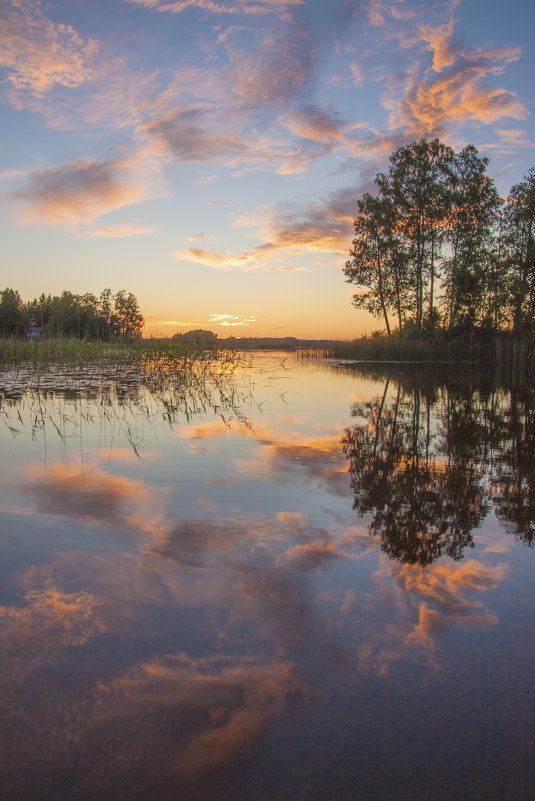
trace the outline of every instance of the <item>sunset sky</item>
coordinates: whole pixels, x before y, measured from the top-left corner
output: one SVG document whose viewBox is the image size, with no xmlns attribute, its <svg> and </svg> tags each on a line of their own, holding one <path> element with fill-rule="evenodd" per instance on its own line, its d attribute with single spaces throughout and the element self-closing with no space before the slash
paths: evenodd
<svg viewBox="0 0 535 801">
<path fill-rule="evenodd" d="M 352 287 L 345 283 L 342 269 L 351 240 L 357 198 L 373 187 L 374 174 L 386 168 L 391 150 L 421 136 L 437 136 L 456 149 L 472 142 L 490 159 L 489 169 L 504 196 L 534 163 L 535 3 L 524 0 L 470 0 L 436 3 L 401 0 L 125 0 L 0 0 L 0 170 L 2 263 L 0 289 L 11 285 L 27 300 L 41 294 L 125 289 L 135 293 L 146 320 L 145 336 L 207 327 L 220 335 L 348 338 L 380 327 L 380 323 L 351 307 Z"/>
</svg>

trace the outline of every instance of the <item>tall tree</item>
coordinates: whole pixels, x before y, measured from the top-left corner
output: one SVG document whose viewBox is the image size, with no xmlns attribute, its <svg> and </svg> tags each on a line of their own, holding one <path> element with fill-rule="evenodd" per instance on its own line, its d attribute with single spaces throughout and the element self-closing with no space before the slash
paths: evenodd
<svg viewBox="0 0 535 801">
<path fill-rule="evenodd" d="M 128 294 L 123 290 L 119 290 L 114 296 L 114 316 L 118 334 L 121 338 L 130 339 L 140 337 L 144 320 L 139 310 L 137 300 L 134 294 L 130 292 Z"/>
<path fill-rule="evenodd" d="M 460 324 L 474 326 L 490 316 L 489 292 L 498 288 L 492 284 L 496 276 L 493 270 L 493 233 L 497 226 L 500 201 L 493 179 L 486 174 L 488 159 L 479 157 L 477 149 L 472 145 L 468 145 L 460 153 L 455 154 L 450 164 L 449 199 L 449 214 L 446 227 L 446 241 L 448 254 L 443 261 L 444 310 L 448 327 L 453 328 Z"/>
<path fill-rule="evenodd" d="M 347 261 L 344 270 L 348 282 L 355 284 L 363 290 L 354 294 L 352 303 L 358 308 L 363 308 L 375 316 L 383 317 L 387 333 L 391 333 L 389 312 L 396 313 L 399 329 L 403 326 L 404 310 L 403 297 L 406 290 L 406 283 L 403 258 L 396 232 L 396 214 L 394 206 L 388 197 L 375 197 L 367 193 L 358 202 L 358 215 L 354 222 L 355 236 L 350 253 L 351 259 Z"/>
<path fill-rule="evenodd" d="M 506 267 L 507 280 L 510 291 L 510 314 L 513 330 L 517 332 L 524 330 L 533 330 L 535 323 L 535 169 L 531 169 L 521 182 L 512 187 L 505 206 L 502 233 L 503 242 L 502 251 Z"/>
<path fill-rule="evenodd" d="M 454 151 L 436 139 L 429 141 L 422 139 L 396 150 L 391 157 L 388 175 L 381 178 L 381 192 L 389 198 L 397 211 L 397 224 L 402 237 L 414 293 L 412 306 L 417 329 L 422 329 L 424 317 L 433 323 L 435 315 L 435 296 L 438 273 L 438 260 L 441 244 L 444 237 L 451 200 L 449 189 Z"/>
<path fill-rule="evenodd" d="M 24 308 L 21 297 L 17 291 L 10 288 L 5 288 L 0 294 L 0 333 L 5 336 L 13 336 L 22 335 L 29 321 L 28 316 Z"/>
</svg>

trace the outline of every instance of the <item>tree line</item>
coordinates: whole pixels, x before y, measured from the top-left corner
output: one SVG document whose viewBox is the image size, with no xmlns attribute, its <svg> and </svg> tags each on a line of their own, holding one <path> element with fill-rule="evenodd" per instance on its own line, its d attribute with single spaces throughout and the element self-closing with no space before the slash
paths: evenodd
<svg viewBox="0 0 535 801">
<path fill-rule="evenodd" d="M 530 332 L 535 331 L 535 169 L 530 169 L 521 182 L 513 186 L 506 200 L 501 199 L 492 177 L 487 174 L 488 159 L 480 157 L 475 146 L 470 144 L 457 153 L 437 139 L 430 141 L 422 139 L 399 148 L 391 155 L 387 172 L 376 176 L 377 195 L 366 193 L 357 201 L 358 213 L 354 223 L 355 235 L 344 270 L 347 281 L 358 286 L 352 304 L 383 320 L 388 335 L 395 330 L 418 333 L 440 329 L 455 332 L 468 330 Z"/>
<path fill-rule="evenodd" d="M 30 326 L 40 328 L 43 336 L 60 336 L 87 339 L 113 340 L 118 339 L 129 340 L 140 337 L 144 322 L 136 297 L 133 293 L 120 290 L 113 294 L 109 288 L 104 289 L 98 297 L 90 292 L 80 295 L 66 291 L 54 296 L 44 294 L 28 302 L 23 301 L 18 291 L 10 288 L 0 291 L 0 334 L 4 336 L 26 336 Z"/>
</svg>

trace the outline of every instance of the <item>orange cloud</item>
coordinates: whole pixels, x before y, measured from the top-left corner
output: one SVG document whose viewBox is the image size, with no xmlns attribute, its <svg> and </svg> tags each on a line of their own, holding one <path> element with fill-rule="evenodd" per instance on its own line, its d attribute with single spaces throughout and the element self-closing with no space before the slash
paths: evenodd
<svg viewBox="0 0 535 801">
<path fill-rule="evenodd" d="M 263 233 L 270 240 L 252 250 L 241 254 L 222 253 L 193 248 L 175 251 L 175 257 L 223 270 L 242 269 L 246 271 L 254 269 L 266 269 L 271 262 L 276 262 L 285 256 L 306 252 L 325 252 L 345 255 L 352 235 L 355 210 L 355 197 L 359 195 L 355 188 L 341 190 L 335 193 L 324 203 L 311 204 L 299 210 L 291 209 L 272 213 L 271 218 L 266 221 Z"/>
<path fill-rule="evenodd" d="M 93 237 L 116 238 L 122 238 L 148 234 L 156 232 L 158 229 L 155 227 L 144 226 L 140 224 L 128 223 L 114 226 L 104 226 L 100 227 L 90 234 Z"/>
<path fill-rule="evenodd" d="M 50 168 L 30 173 L 24 186 L 12 196 L 20 204 L 22 221 L 28 223 L 41 222 L 66 224 L 72 226 L 82 223 L 88 223 L 108 212 L 126 205 L 141 202 L 154 193 L 153 183 L 146 171 L 150 158 L 145 163 L 144 154 L 140 152 L 137 157 L 130 157 L 87 160 L 77 159 L 64 166 Z"/>
<path fill-rule="evenodd" d="M 0 65 L 8 69 L 7 80 L 9 85 L 17 90 L 25 90 L 36 96 L 40 96 L 57 85 L 68 87 L 75 87 L 91 77 L 91 64 L 98 49 L 98 42 L 93 39 L 83 40 L 72 26 L 52 22 L 44 16 L 40 0 L 16 0 L 16 2 L 3 3 L 0 12 Z"/>
<path fill-rule="evenodd" d="M 285 116 L 283 122 L 290 131 L 296 135 L 316 141 L 326 145 L 331 145 L 342 140 L 344 133 L 350 126 L 338 118 L 333 110 L 319 108 L 312 106 L 304 106 Z"/>
<path fill-rule="evenodd" d="M 419 27 L 419 33 L 421 38 L 428 46 L 433 53 L 433 58 L 432 67 L 436 72 L 440 72 L 445 68 L 450 66 L 455 62 L 457 55 L 450 41 L 452 35 L 457 21 L 451 17 L 450 20 L 444 24 L 439 26 L 433 26 L 427 25 Z"/>
<path fill-rule="evenodd" d="M 419 136 L 427 134 L 440 134 L 449 129 L 452 125 L 469 121 L 474 121 L 490 124 L 505 118 L 524 119 L 527 115 L 527 111 L 514 92 L 486 86 L 483 80 L 493 71 L 486 67 L 468 64 L 458 66 L 432 80 L 418 78 L 411 80 L 405 95 L 394 110 L 390 117 L 390 128 L 400 128 L 409 136 Z"/>
</svg>

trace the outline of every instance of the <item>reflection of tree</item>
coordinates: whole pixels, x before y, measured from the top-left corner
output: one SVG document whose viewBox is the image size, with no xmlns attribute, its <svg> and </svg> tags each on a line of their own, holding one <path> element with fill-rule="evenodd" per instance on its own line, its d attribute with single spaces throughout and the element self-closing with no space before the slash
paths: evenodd
<svg viewBox="0 0 535 801">
<path fill-rule="evenodd" d="M 519 398 L 516 393 L 511 393 L 511 401 L 506 418 L 507 424 L 507 435 L 497 463 L 496 473 L 492 480 L 495 490 L 494 502 L 497 508 L 497 516 L 506 523 L 517 537 L 531 546 L 535 539 L 535 410 L 532 404 L 532 399 L 529 395 Z"/>
<path fill-rule="evenodd" d="M 443 461 L 433 450 L 438 433 L 431 416 L 432 398 L 423 396 L 419 389 L 410 397 L 403 395 L 399 384 L 394 400 L 387 400 L 388 381 L 383 396 L 368 409 L 368 425 L 348 430 L 344 442 L 344 450 L 349 460 L 356 508 L 360 514 L 374 512 L 369 531 L 380 538 L 383 550 L 391 556 L 404 562 L 428 564 L 443 553 L 457 559 L 461 557 L 463 549 L 472 542 L 471 532 L 487 512 L 480 485 L 480 471 L 468 453 L 451 454 Z M 361 415 L 363 410 L 355 407 L 354 413 Z"/>
<path fill-rule="evenodd" d="M 510 523 L 518 537 L 530 544 L 535 537 L 535 417 L 529 393 L 524 393 L 521 401 L 513 393 L 455 385 L 449 386 L 423 382 L 399 381 L 393 394 L 391 380 L 386 378 L 383 396 L 370 404 L 353 406 L 353 416 L 365 418 L 365 423 L 347 430 L 343 442 L 343 450 L 350 462 L 351 485 L 355 496 L 354 507 L 360 514 L 373 513 L 369 531 L 378 537 L 385 552 L 402 562 L 428 564 L 443 554 L 459 560 L 465 548 L 473 544 L 472 534 L 494 503 L 499 518 Z"/>
</svg>

